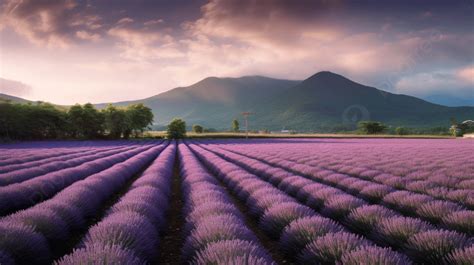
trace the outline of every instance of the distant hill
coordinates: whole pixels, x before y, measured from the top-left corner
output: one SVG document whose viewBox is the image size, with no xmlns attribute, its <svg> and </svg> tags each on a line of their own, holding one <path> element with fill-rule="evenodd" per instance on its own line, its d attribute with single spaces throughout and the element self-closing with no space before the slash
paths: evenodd
<svg viewBox="0 0 474 265">
<path fill-rule="evenodd" d="M 165 125 L 174 117 L 183 117 L 189 125 L 198 124 L 218 129 L 228 129 L 233 118 L 241 118 L 241 111 L 251 111 L 256 113 L 250 119 L 252 128 L 259 129 L 265 128 L 272 130 L 288 129 L 301 130 L 329 130 L 335 127 L 346 128 L 354 127 L 358 121 L 368 119 L 382 121 L 393 126 L 422 127 L 449 126 L 449 117 L 455 117 L 459 120 L 470 119 L 474 118 L 474 107 L 448 107 L 432 103 L 410 96 L 398 95 L 356 83 L 340 75 L 329 72 L 320 72 L 302 81 L 296 81 L 275 79 L 259 76 L 247 76 L 239 78 L 222 78 L 210 77 L 188 87 L 179 87 L 152 97 L 141 100 L 113 103 L 117 105 L 124 105 L 141 102 L 152 108 L 158 125 Z M 98 104 L 100 108 L 106 104 Z"/>
<path fill-rule="evenodd" d="M 32 104 L 37 104 L 42 102 L 44 101 L 33 101 L 25 99 L 18 97 L 13 96 L 1 93 L 0 94 L 0 103 L 9 102 L 9 103 Z M 68 109 L 68 106 L 64 105 L 58 105 L 50 103 L 58 109 L 64 110 Z"/>
<path fill-rule="evenodd" d="M 226 129 L 230 128 L 230 123 L 232 119 L 241 117 L 240 113 L 259 105 L 262 102 L 298 84 L 301 81 L 282 80 L 259 76 L 247 76 L 239 78 L 225 78 L 209 77 L 197 83 L 187 87 L 179 87 L 146 99 L 134 101 L 129 101 L 114 103 L 116 105 L 122 106 L 135 103 L 143 103 L 152 108 L 155 116 L 155 120 L 160 125 L 166 125 L 173 117 L 180 117 L 185 119 L 189 125 L 196 124 L 200 124 L 206 127 L 211 127 L 221 129 Z M 106 104 L 98 104 L 97 107 L 104 107 Z"/>
<path fill-rule="evenodd" d="M 179 87 L 145 99 L 112 103 L 116 105 L 123 106 L 135 103 L 143 103 L 151 108 L 155 116 L 155 128 L 162 128 L 175 117 L 186 119 L 187 125 L 200 124 L 206 127 L 221 130 L 229 129 L 233 118 L 238 118 L 243 126 L 241 112 L 250 111 L 256 113 L 250 117 L 251 129 L 314 131 L 330 131 L 334 129 L 352 129 L 361 120 L 374 120 L 381 121 L 391 126 L 424 127 L 449 126 L 450 117 L 454 117 L 458 120 L 474 119 L 474 107 L 449 107 L 433 103 L 411 96 L 394 94 L 357 83 L 337 74 L 329 72 L 320 72 L 302 81 L 286 80 L 257 76 L 246 76 L 238 78 L 226 78 L 208 77 L 188 87 Z M 0 101 L 10 100 L 14 102 L 32 102 L 19 98 L 0 94 Z M 95 105 L 100 108 L 105 107 L 105 103 Z"/>
<path fill-rule="evenodd" d="M 32 101 L 30 101 L 19 97 L 11 96 L 6 94 L 0 93 L 0 102 L 4 102 L 21 103 L 27 103 Z"/>
</svg>

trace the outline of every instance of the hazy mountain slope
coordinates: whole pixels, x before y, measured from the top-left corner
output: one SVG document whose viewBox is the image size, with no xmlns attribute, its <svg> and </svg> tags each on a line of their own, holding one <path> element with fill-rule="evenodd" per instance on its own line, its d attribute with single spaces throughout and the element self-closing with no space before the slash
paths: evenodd
<svg viewBox="0 0 474 265">
<path fill-rule="evenodd" d="M 279 130 L 283 128 L 299 130 L 329 130 L 335 127 L 353 128 L 358 121 L 367 119 L 382 121 L 393 126 L 425 127 L 448 126 L 450 117 L 456 117 L 459 121 L 474 117 L 474 107 L 448 107 L 431 103 L 414 97 L 394 94 L 356 83 L 342 76 L 329 72 L 320 72 L 303 81 L 294 81 L 274 79 L 258 76 L 249 76 L 238 78 L 222 78 L 210 77 L 188 87 L 179 87 L 152 97 L 141 100 L 115 103 L 119 105 L 126 105 L 132 103 L 142 102 L 152 108 L 155 115 L 156 124 L 165 125 L 174 117 L 183 117 L 189 125 L 198 123 L 208 127 L 223 129 L 229 128 L 232 118 L 240 118 L 241 111 L 251 111 L 256 113 L 250 119 L 251 128 L 262 129 Z"/>
<path fill-rule="evenodd" d="M 0 102 L 4 102 L 21 103 L 27 103 L 32 101 L 30 101 L 19 97 L 13 96 L 11 96 L 6 94 L 0 93 Z"/>
<path fill-rule="evenodd" d="M 435 104 L 410 96 L 394 94 L 356 83 L 342 76 L 329 72 L 320 72 L 303 81 L 294 87 L 280 94 L 259 109 L 262 115 L 259 121 L 269 127 L 277 122 L 287 128 L 317 129 L 329 127 L 336 125 L 354 125 L 358 120 L 367 119 L 382 121 L 395 126 L 405 126 L 422 127 L 447 125 L 450 117 L 456 117 L 461 120 L 474 116 L 474 107 L 448 107 Z"/>
<path fill-rule="evenodd" d="M 146 99 L 135 101 L 120 102 L 114 104 L 121 105 L 125 105 L 133 103 L 141 102 L 152 108 L 155 115 L 155 120 L 157 124 L 166 124 L 174 117 L 181 117 L 185 119 L 189 125 L 198 123 L 208 127 L 221 128 L 229 128 L 233 118 L 239 118 L 241 112 L 249 109 L 299 83 L 299 81 L 283 80 L 257 76 L 246 76 L 239 78 L 223 78 L 209 77 L 193 85 L 186 87 L 179 87 Z M 100 103 L 99 108 L 105 105 Z"/>
</svg>

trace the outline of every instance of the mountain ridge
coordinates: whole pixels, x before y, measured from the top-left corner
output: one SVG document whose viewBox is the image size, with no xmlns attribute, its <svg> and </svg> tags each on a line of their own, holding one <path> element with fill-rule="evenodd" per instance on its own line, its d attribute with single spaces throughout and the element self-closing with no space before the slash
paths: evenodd
<svg viewBox="0 0 474 265">
<path fill-rule="evenodd" d="M 139 100 L 116 102 L 111 104 L 122 106 L 135 103 L 143 103 L 153 109 L 157 128 L 162 127 L 175 117 L 180 117 L 186 120 L 189 126 L 193 124 L 200 124 L 209 128 L 228 129 L 232 119 L 241 118 L 241 111 L 251 111 L 257 113 L 250 118 L 251 128 L 277 130 L 284 128 L 302 131 L 329 131 L 333 128 L 354 128 L 358 120 L 378 120 L 393 126 L 422 127 L 449 126 L 449 117 L 455 117 L 460 120 L 474 117 L 474 107 L 449 107 L 429 102 L 416 97 L 384 91 L 373 87 L 360 84 L 344 76 L 327 71 L 323 71 L 314 74 L 303 80 L 291 80 L 279 79 L 262 76 L 224 77 L 208 77 L 190 86 L 178 87 L 156 95 Z M 95 104 L 98 108 L 106 107 L 106 103 Z"/>
</svg>

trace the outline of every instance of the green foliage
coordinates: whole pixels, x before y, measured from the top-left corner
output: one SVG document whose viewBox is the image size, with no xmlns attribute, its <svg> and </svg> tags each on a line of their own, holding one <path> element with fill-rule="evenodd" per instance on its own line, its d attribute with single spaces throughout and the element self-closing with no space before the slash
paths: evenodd
<svg viewBox="0 0 474 265">
<path fill-rule="evenodd" d="M 104 129 L 104 117 L 103 113 L 99 112 L 92 104 L 88 103 L 83 106 L 77 104 L 71 107 L 68 112 L 68 117 L 70 133 L 70 136 L 76 138 L 86 138 L 90 139 L 99 137 L 102 133 Z"/>
<path fill-rule="evenodd" d="M 194 131 L 192 132 L 199 133 L 203 133 L 204 129 L 201 125 L 193 125 L 192 130 Z"/>
<path fill-rule="evenodd" d="M 0 138 L 21 139 L 35 139 L 56 138 L 60 138 L 64 137 L 67 128 L 67 114 L 55 108 L 53 105 L 45 103 L 35 104 L 20 104 L 0 103 Z"/>
<path fill-rule="evenodd" d="M 384 132 L 387 128 L 383 123 L 375 121 L 362 121 L 358 123 L 358 127 L 361 132 L 365 134 L 375 134 Z"/>
<path fill-rule="evenodd" d="M 395 130 L 396 134 L 399 135 L 406 135 L 410 133 L 408 129 L 404 127 L 397 127 Z"/>
<path fill-rule="evenodd" d="M 126 113 L 128 117 L 129 127 L 135 135 L 136 137 L 140 134 L 153 123 L 153 115 L 152 110 L 148 107 L 147 107 L 140 103 L 141 104 L 137 104 L 129 105 L 126 109 Z"/>
<path fill-rule="evenodd" d="M 129 137 L 132 132 L 136 134 L 141 133 L 153 121 L 153 115 L 150 109 L 140 104 L 128 106 L 127 108 L 119 108 L 109 105 L 106 109 L 99 111 L 90 103 L 83 105 L 76 104 L 67 110 L 59 109 L 55 106 L 47 103 L 27 104 L 13 104 L 6 102 L 0 104 L 0 138 L 21 140 L 38 139 L 49 139 L 68 138 L 91 139 L 107 136 L 111 138 Z"/>
<path fill-rule="evenodd" d="M 240 125 L 238 120 L 236 119 L 235 118 L 232 122 L 232 131 L 235 132 L 239 132 L 240 128 L 239 125 Z"/>
<path fill-rule="evenodd" d="M 170 139 L 180 139 L 185 137 L 186 135 L 186 124 L 184 120 L 178 118 L 174 118 L 168 126 L 167 129 L 167 138 Z"/>
</svg>

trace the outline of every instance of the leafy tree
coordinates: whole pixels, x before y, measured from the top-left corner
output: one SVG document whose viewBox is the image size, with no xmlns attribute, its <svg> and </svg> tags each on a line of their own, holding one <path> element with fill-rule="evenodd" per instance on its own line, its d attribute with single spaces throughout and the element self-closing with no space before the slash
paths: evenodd
<svg viewBox="0 0 474 265">
<path fill-rule="evenodd" d="M 83 129 L 84 136 L 88 138 L 94 138 L 102 134 L 104 125 L 105 118 L 103 114 L 96 109 L 91 103 L 88 103 L 83 106 L 83 108 L 84 128 Z"/>
<path fill-rule="evenodd" d="M 366 134 L 375 134 L 384 132 L 387 128 L 383 123 L 375 121 L 362 121 L 358 123 L 358 127 L 360 131 Z"/>
<path fill-rule="evenodd" d="M 126 111 L 123 109 L 118 108 L 110 104 L 106 108 L 102 110 L 105 120 L 105 127 L 108 132 L 111 138 L 120 138 L 123 133 L 124 138 L 128 138 L 130 134 L 131 130 L 130 124 Z"/>
<path fill-rule="evenodd" d="M 194 131 L 192 132 L 199 133 L 203 133 L 204 129 L 201 125 L 193 125 L 192 130 Z"/>
<path fill-rule="evenodd" d="M 99 112 L 92 104 L 88 103 L 83 106 L 77 104 L 71 107 L 68 112 L 68 116 L 70 135 L 73 137 L 96 138 L 102 134 L 104 127 L 104 113 Z"/>
<path fill-rule="evenodd" d="M 236 119 L 235 118 L 232 122 L 232 131 L 237 132 L 239 132 L 240 128 L 239 125 L 239 121 Z"/>
<path fill-rule="evenodd" d="M 167 129 L 167 138 L 170 139 L 180 139 L 185 137 L 186 135 L 186 125 L 185 121 L 179 118 L 174 118 L 168 126 Z"/>
<path fill-rule="evenodd" d="M 133 133 L 137 136 L 140 134 L 153 123 L 153 115 L 152 110 L 148 107 L 144 106 L 141 102 L 140 104 L 136 104 L 130 105 L 126 108 L 126 113 L 128 117 L 129 125 L 129 129 L 131 129 Z"/>
<path fill-rule="evenodd" d="M 409 134 L 409 130 L 407 128 L 403 127 L 397 127 L 395 130 L 396 134 L 399 135 L 405 135 Z"/>
</svg>

